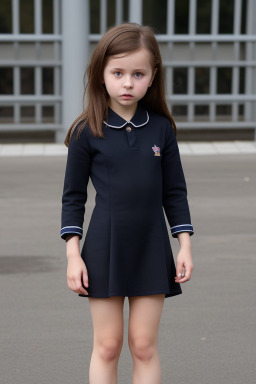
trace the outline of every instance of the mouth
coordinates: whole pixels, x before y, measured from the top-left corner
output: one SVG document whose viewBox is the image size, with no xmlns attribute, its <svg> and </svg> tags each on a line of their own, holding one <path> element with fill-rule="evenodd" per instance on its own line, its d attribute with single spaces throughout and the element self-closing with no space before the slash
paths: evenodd
<svg viewBox="0 0 256 384">
<path fill-rule="evenodd" d="M 133 96 L 133 95 L 125 93 L 126 94 L 122 94 L 121 97 L 126 98 L 132 98 Z"/>
</svg>

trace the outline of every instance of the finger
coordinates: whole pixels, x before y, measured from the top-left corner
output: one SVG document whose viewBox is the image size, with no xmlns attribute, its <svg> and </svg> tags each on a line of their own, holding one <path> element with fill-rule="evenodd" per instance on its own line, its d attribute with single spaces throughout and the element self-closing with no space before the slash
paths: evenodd
<svg viewBox="0 0 256 384">
<path fill-rule="evenodd" d="M 190 280 L 191 276 L 192 269 L 191 268 L 187 268 L 186 270 L 185 268 L 185 273 L 183 277 L 182 275 L 179 279 L 179 277 L 175 277 L 175 282 L 182 283 L 183 283 Z"/>
<path fill-rule="evenodd" d="M 177 262 L 176 273 L 176 277 L 180 278 L 182 274 L 183 264 L 179 262 Z"/>
<path fill-rule="evenodd" d="M 76 286 L 75 292 L 83 294 L 88 295 L 88 293 L 84 287 L 83 286 L 82 276 L 80 274 L 80 277 L 77 277 L 75 281 L 75 288 Z"/>
</svg>

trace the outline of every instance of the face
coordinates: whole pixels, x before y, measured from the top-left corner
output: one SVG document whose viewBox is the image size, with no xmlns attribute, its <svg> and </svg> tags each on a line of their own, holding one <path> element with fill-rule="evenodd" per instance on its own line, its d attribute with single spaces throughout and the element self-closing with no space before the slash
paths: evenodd
<svg viewBox="0 0 256 384">
<path fill-rule="evenodd" d="M 103 74 L 104 81 L 109 97 L 109 105 L 116 113 L 121 114 L 126 111 L 136 110 L 138 101 L 143 98 L 153 81 L 155 73 L 152 68 L 150 54 L 148 50 L 144 48 L 139 49 L 139 50 L 125 54 L 116 55 L 109 58 L 105 67 Z"/>
</svg>

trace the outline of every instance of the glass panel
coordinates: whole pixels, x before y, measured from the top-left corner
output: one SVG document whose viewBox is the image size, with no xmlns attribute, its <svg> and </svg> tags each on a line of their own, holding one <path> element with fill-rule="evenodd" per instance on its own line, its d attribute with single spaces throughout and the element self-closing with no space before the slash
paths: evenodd
<svg viewBox="0 0 256 384">
<path fill-rule="evenodd" d="M 209 121 L 209 105 L 195 105 L 195 120 L 198 121 Z"/>
<path fill-rule="evenodd" d="M 244 117 L 244 104 L 239 104 L 239 110 L 238 114 L 239 112 L 239 118 L 238 116 L 239 121 L 243 121 L 245 120 Z"/>
<path fill-rule="evenodd" d="M 176 94 L 187 94 L 187 93 L 188 85 L 187 87 L 188 79 L 188 72 L 187 68 L 174 68 L 173 71 L 173 93 Z"/>
<path fill-rule="evenodd" d="M 188 28 L 189 8 L 189 0 L 176 0 L 175 5 L 175 33 L 178 34 L 187 34 L 188 32 Z"/>
<path fill-rule="evenodd" d="M 233 32 L 233 28 L 234 8 L 234 0 L 220 0 L 219 7 L 219 33 L 222 34 L 232 34 Z"/>
<path fill-rule="evenodd" d="M 211 0 L 197 0 L 197 6 L 196 25 L 196 33 L 201 34 L 209 34 L 211 31 Z"/>
<path fill-rule="evenodd" d="M 35 60 L 37 59 L 36 54 L 35 44 L 33 43 L 25 42 L 23 43 L 19 43 L 17 50 L 17 57 L 18 59 L 29 60 Z"/>
<path fill-rule="evenodd" d="M 231 105 L 216 105 L 216 120 L 219 121 L 231 121 L 231 109 L 232 111 Z"/>
<path fill-rule="evenodd" d="M 239 92 L 240 94 L 244 94 L 245 92 L 245 69 L 244 67 L 240 67 L 240 72 L 239 83 L 240 81 L 239 88 Z"/>
<path fill-rule="evenodd" d="M 90 0 L 90 33 L 94 34 L 98 34 L 100 30 L 100 1 L 98 0 Z"/>
<path fill-rule="evenodd" d="M 53 68 L 48 67 L 46 68 L 42 68 L 42 94 L 53 94 L 54 92 L 53 88 L 54 70 Z"/>
<path fill-rule="evenodd" d="M 188 108 L 187 105 L 174 105 L 172 108 L 172 115 L 176 122 L 177 121 L 186 121 L 187 119 L 187 112 Z"/>
<path fill-rule="evenodd" d="M 32 0 L 20 0 L 20 33 L 34 33 L 34 1 Z"/>
<path fill-rule="evenodd" d="M 224 68 L 225 67 L 220 67 L 218 68 L 217 69 L 217 93 L 220 94 L 227 94 L 231 93 L 232 89 L 231 90 L 232 82 L 232 68 L 228 67 Z"/>
<path fill-rule="evenodd" d="M 0 122 L 1 124 L 8 123 L 13 123 L 14 121 L 14 110 L 13 106 L 0 106 Z"/>
<path fill-rule="evenodd" d="M 196 68 L 195 69 L 195 94 L 209 94 L 209 80 L 210 82 L 209 75 L 209 68 L 204 68 L 206 67 L 198 68 L 200 67 Z"/>
<path fill-rule="evenodd" d="M 12 33 L 12 10 L 11 1 L 9 0 L 1 0 L 0 3 L 0 33 Z"/>
<path fill-rule="evenodd" d="M 42 3 L 42 31 L 43 33 L 52 34 L 53 32 L 53 0 L 43 0 Z"/>
<path fill-rule="evenodd" d="M 245 34 L 246 32 L 246 14 L 247 4 L 247 0 L 242 0 L 242 8 L 241 25 L 241 34 Z"/>
<path fill-rule="evenodd" d="M 107 24 L 108 28 L 114 26 L 115 24 L 115 15 L 116 13 L 115 0 L 108 0 L 107 5 Z"/>
<path fill-rule="evenodd" d="M 42 122 L 45 123 L 54 123 L 54 106 L 43 106 L 42 109 Z"/>
<path fill-rule="evenodd" d="M 165 0 L 157 0 L 159 1 L 151 0 L 144 0 L 143 3 L 143 24 L 152 26 L 154 28 L 155 32 L 156 33 L 165 34 L 167 29 L 166 20 L 167 5 L 167 1 Z"/>
<path fill-rule="evenodd" d="M 34 94 L 35 85 L 34 72 L 34 68 L 32 67 L 27 67 L 25 68 L 21 68 L 20 72 L 21 84 L 21 94 Z"/>
<path fill-rule="evenodd" d="M 127 21 L 128 21 L 129 4 L 129 0 L 123 0 L 123 10 L 124 22 Z"/>
<path fill-rule="evenodd" d="M 13 68 L 10 68 L 0 67 L 0 94 L 4 94 L 5 95 L 9 94 L 13 94 Z"/>
<path fill-rule="evenodd" d="M 34 123 L 35 121 L 35 107 L 33 106 L 21 106 L 20 110 L 21 118 L 21 123 Z"/>
</svg>

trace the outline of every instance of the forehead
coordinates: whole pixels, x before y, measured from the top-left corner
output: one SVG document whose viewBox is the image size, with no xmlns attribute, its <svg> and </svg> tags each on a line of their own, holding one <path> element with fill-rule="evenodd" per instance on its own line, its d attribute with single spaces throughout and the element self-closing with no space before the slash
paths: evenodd
<svg viewBox="0 0 256 384">
<path fill-rule="evenodd" d="M 138 50 L 127 53 L 123 53 L 112 56 L 109 57 L 107 61 L 107 66 L 116 67 L 120 68 L 121 67 L 126 67 L 131 66 L 141 68 L 146 68 L 151 67 L 151 56 L 150 52 L 146 49 L 145 48 L 141 48 Z"/>
</svg>

